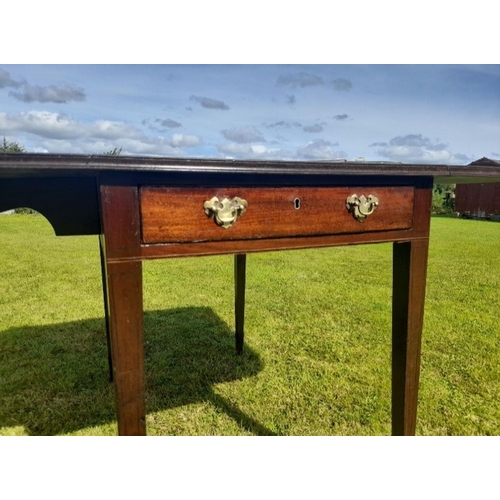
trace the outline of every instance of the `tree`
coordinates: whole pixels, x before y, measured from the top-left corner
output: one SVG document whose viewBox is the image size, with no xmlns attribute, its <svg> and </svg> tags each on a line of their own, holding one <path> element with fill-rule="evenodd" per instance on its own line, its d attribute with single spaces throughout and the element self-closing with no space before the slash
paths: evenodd
<svg viewBox="0 0 500 500">
<path fill-rule="evenodd" d="M 3 143 L 0 147 L 0 153 L 26 153 L 26 149 L 22 146 L 20 145 L 16 142 L 11 142 L 7 141 L 5 137 L 3 139 Z"/>
<path fill-rule="evenodd" d="M 108 151 L 103 154 L 107 155 L 114 156 L 119 156 L 121 153 L 122 149 L 121 146 L 118 150 L 118 148 L 114 148 L 113 150 Z"/>
<path fill-rule="evenodd" d="M 0 153 L 26 153 L 26 149 L 22 146 L 16 142 L 8 142 L 4 136 L 2 145 L 0 145 Z M 37 212 L 32 209 L 24 207 L 20 207 L 15 209 L 15 213 L 21 213 L 36 214 Z"/>
<path fill-rule="evenodd" d="M 456 185 L 454 184 L 449 185 L 443 184 L 435 184 L 433 188 L 432 207 L 432 213 L 435 215 L 449 215 L 453 212 L 454 208 L 455 191 Z"/>
</svg>

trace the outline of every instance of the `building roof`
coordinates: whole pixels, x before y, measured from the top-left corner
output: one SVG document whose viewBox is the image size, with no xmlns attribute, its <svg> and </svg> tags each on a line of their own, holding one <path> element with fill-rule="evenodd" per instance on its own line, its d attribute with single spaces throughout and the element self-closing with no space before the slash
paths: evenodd
<svg viewBox="0 0 500 500">
<path fill-rule="evenodd" d="M 500 161 L 493 160 L 485 157 L 482 158 L 470 163 L 469 165 L 480 166 L 500 166 Z"/>
</svg>

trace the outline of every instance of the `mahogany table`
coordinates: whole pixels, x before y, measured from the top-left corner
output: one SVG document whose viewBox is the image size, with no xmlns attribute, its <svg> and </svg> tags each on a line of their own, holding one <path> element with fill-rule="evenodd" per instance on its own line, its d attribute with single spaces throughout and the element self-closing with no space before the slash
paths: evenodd
<svg viewBox="0 0 500 500">
<path fill-rule="evenodd" d="M 288 162 L 30 154 L 2 154 L 0 158 L 0 211 L 18 207 L 30 207 L 40 212 L 49 220 L 57 235 L 100 235 L 106 321 L 112 378 L 115 386 L 119 435 L 145 435 L 142 261 L 148 259 L 224 254 L 235 254 L 235 288 L 236 352 L 241 355 L 243 346 L 246 254 L 251 252 L 387 242 L 393 242 L 392 352 L 392 435 L 411 435 L 415 433 L 431 205 L 433 183 L 500 182 L 500 169 L 484 159 L 468 166 L 426 165 L 374 162 Z"/>
</svg>

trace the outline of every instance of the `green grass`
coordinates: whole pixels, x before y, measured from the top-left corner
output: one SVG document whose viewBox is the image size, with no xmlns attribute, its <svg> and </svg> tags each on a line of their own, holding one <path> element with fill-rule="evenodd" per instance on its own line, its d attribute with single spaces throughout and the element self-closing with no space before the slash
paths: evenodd
<svg viewBox="0 0 500 500">
<path fill-rule="evenodd" d="M 391 245 L 385 244 L 248 255 L 247 269 L 246 336 L 244 356 L 234 356 L 233 327 L 233 275 L 232 256 L 163 260 L 144 263 L 144 285 L 147 429 L 149 435 L 371 435 L 390 434 Z M 97 237 L 55 237 L 49 223 L 41 216 L 16 215 L 0 217 L 0 308 L 0 435 L 114 435 L 117 431 L 114 408 L 114 389 L 109 384 Z M 435 217 L 432 222 L 417 435 L 500 435 L 500 258 L 500 224 Z"/>
</svg>

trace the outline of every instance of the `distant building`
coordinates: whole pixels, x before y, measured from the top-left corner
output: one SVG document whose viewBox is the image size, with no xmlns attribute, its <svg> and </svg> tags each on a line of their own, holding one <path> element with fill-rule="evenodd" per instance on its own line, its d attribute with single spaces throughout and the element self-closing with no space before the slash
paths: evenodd
<svg viewBox="0 0 500 500">
<path fill-rule="evenodd" d="M 500 220 L 500 183 L 478 183 L 474 184 L 457 184 L 455 192 L 455 212 L 458 212 L 461 217 L 468 218 L 482 218 Z M 500 162 L 486 158 L 481 159 L 471 163 L 470 166 L 495 166 L 500 168 Z"/>
</svg>

